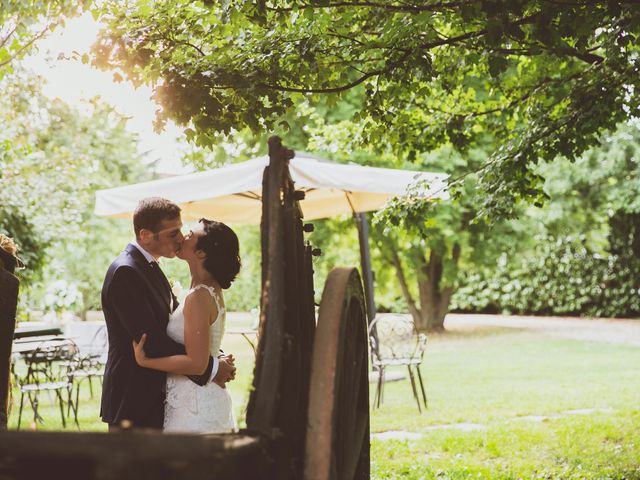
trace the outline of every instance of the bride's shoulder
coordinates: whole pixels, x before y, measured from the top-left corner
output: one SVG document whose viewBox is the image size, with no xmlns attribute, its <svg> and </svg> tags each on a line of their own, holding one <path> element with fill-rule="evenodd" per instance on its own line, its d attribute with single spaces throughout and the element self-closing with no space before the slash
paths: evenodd
<svg viewBox="0 0 640 480">
<path fill-rule="evenodd" d="M 209 297 L 213 297 L 215 296 L 215 292 L 214 288 L 205 284 L 199 284 L 191 288 L 187 294 L 187 298 L 188 297 L 192 295 L 198 295 L 202 296 L 207 295 L 203 292 L 208 292 Z"/>
<path fill-rule="evenodd" d="M 205 305 L 209 305 L 213 303 L 212 299 L 217 303 L 216 293 L 213 287 L 208 286 L 203 284 L 200 284 L 190 289 L 185 298 L 185 307 L 190 304 L 194 304 L 196 303 Z"/>
<path fill-rule="evenodd" d="M 185 319 L 194 318 L 208 319 L 209 326 L 211 323 L 210 318 L 217 318 L 219 311 L 218 303 L 213 288 L 203 285 L 202 288 L 195 287 L 190 290 L 184 300 L 184 305 Z"/>
</svg>

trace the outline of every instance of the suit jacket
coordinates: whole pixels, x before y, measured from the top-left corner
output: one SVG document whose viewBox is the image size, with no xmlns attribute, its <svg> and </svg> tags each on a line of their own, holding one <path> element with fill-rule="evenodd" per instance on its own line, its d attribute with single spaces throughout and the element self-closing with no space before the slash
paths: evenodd
<svg viewBox="0 0 640 480">
<path fill-rule="evenodd" d="M 107 271 L 102 290 L 102 306 L 107 326 L 109 345 L 108 356 L 105 369 L 100 414 L 104 422 L 116 424 L 128 419 L 136 427 L 162 428 L 164 419 L 164 404 L 166 389 L 166 372 L 139 367 L 136 362 L 131 340 L 138 341 L 143 333 L 148 333 L 144 352 L 150 357 L 162 357 L 186 353 L 184 347 L 167 336 L 166 331 L 172 304 L 174 310 L 178 303 L 170 288 L 166 278 L 159 270 L 155 271 L 135 245 L 129 244 L 119 257 L 114 260 Z M 209 366 L 202 376 L 189 377 L 200 385 L 207 384 L 214 364 L 210 358 Z"/>
</svg>

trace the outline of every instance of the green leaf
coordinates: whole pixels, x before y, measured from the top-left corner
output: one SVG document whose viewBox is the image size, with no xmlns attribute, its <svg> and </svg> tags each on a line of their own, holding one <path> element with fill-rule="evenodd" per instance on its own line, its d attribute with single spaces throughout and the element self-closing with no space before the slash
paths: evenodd
<svg viewBox="0 0 640 480">
<path fill-rule="evenodd" d="M 495 78 L 500 76 L 507 68 L 509 64 L 508 59 L 501 55 L 493 54 L 487 58 L 489 69 L 490 75 Z"/>
</svg>

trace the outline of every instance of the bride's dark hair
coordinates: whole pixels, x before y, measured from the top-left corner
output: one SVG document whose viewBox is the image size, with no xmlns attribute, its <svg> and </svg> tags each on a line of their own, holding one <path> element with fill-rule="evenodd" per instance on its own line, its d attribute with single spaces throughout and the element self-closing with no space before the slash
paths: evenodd
<svg viewBox="0 0 640 480">
<path fill-rule="evenodd" d="M 203 218 L 198 221 L 203 224 L 205 234 L 198 239 L 196 245 L 196 249 L 202 250 L 206 255 L 203 265 L 207 271 L 213 275 L 223 289 L 228 289 L 240 270 L 241 262 L 239 254 L 239 244 L 238 237 L 232 229 L 223 223 Z"/>
</svg>

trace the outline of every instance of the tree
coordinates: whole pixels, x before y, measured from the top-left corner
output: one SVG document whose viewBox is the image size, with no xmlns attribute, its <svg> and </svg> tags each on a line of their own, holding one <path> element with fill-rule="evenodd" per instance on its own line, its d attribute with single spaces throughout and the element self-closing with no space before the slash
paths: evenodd
<svg viewBox="0 0 640 480">
<path fill-rule="evenodd" d="M 549 233 L 556 236 L 571 234 L 580 234 L 587 237 L 594 250 L 607 250 L 612 246 L 605 244 L 611 220 L 617 212 L 633 214 L 640 213 L 640 125 L 636 122 L 622 124 L 615 130 L 603 136 L 601 145 L 586 152 L 572 165 L 565 159 L 560 158 L 552 162 L 544 162 L 540 167 L 540 173 L 546 178 L 545 189 L 554 202 L 536 214 Z"/>
<path fill-rule="evenodd" d="M 555 2 L 539 0 L 493 0 L 389 2 L 349 1 L 215 1 L 167 0 L 158 2 L 138 1 L 104 3 L 107 27 L 94 49 L 94 63 L 103 68 L 116 68 L 135 83 L 152 83 L 160 108 L 158 126 L 170 118 L 185 126 L 187 135 L 201 145 L 212 145 L 220 134 L 228 134 L 248 126 L 254 131 L 274 130 L 305 96 L 313 101 L 325 95 L 335 102 L 344 93 L 356 89 L 363 98 L 363 108 L 352 115 L 361 128 L 361 143 L 410 159 L 449 143 L 462 151 L 482 141 L 488 132 L 495 137 L 497 147 L 479 168 L 479 217 L 513 216 L 516 199 L 544 202 L 543 180 L 533 168 L 540 159 L 551 159 L 560 154 L 571 160 L 599 140 L 601 132 L 640 112 L 638 103 L 640 10 L 632 1 Z"/>
<path fill-rule="evenodd" d="M 374 237 L 382 256 L 396 272 L 397 281 L 409 310 L 418 328 L 423 331 L 442 331 L 452 298 L 460 283 L 460 272 L 471 271 L 493 263 L 507 242 L 516 240 L 518 234 L 504 221 L 495 221 L 491 227 L 486 222 L 471 222 L 477 215 L 478 206 L 474 202 L 478 179 L 476 175 L 465 175 L 459 186 L 457 198 L 435 202 L 424 199 L 419 184 L 410 189 L 407 197 L 394 199 L 374 217 Z M 461 155 L 450 149 L 443 149 L 421 157 L 421 168 L 445 171 L 455 178 L 461 171 L 469 171 L 486 158 L 486 149 L 476 148 Z"/>
<path fill-rule="evenodd" d="M 29 53 L 37 46 L 37 42 L 59 26 L 64 26 L 65 18 L 78 14 L 91 4 L 90 0 L 77 1 L 69 0 L 58 0 L 42 2 L 28 2 L 17 0 L 8 0 L 2 2 L 0 9 L 0 80 L 7 73 L 12 73 L 17 62 L 23 57 Z"/>
<path fill-rule="evenodd" d="M 82 1 L 60 0 L 44 2 L 27 2 L 8 0 L 1 3 L 0 10 L 0 82 L 6 74 L 12 74 L 22 58 L 32 52 L 37 46 L 37 42 L 59 26 L 64 26 L 65 18 L 78 14 L 92 2 L 86 0 Z M 42 237 L 27 214 L 20 209 L 20 205 L 14 203 L 19 199 L 14 194 L 11 199 L 8 193 L 2 191 L 0 206 L 0 231 L 12 232 L 22 247 L 22 256 L 33 269 L 26 274 L 27 278 L 37 275 L 42 267 L 43 257 L 41 253 L 48 245 L 46 239 Z M 12 177 L 12 170 L 6 171 L 7 165 L 11 165 L 18 159 L 24 159 L 29 151 L 20 145 L 16 146 L 11 143 L 11 136 L 5 131 L 0 137 L 0 185 L 7 189 L 8 178 Z M 9 128 L 7 124 L 3 122 L 3 129 Z M 3 90 L 6 96 L 9 92 Z M 21 96 L 25 92 L 19 92 Z"/>
<path fill-rule="evenodd" d="M 155 84 L 155 97 L 162 108 L 157 119 L 158 127 L 170 118 L 185 126 L 187 137 L 206 147 L 247 126 L 255 132 L 296 126 L 290 116 L 305 104 L 337 106 L 346 100 L 355 106 L 349 117 L 325 122 L 324 128 L 346 141 L 341 150 L 362 160 L 374 155 L 392 157 L 397 167 L 408 160 L 425 168 L 425 153 L 453 149 L 463 161 L 459 168 L 445 168 L 455 176 L 454 208 L 420 201 L 399 202 L 383 217 L 388 223 L 404 225 L 413 234 L 399 241 L 413 245 L 402 252 L 416 252 L 410 263 L 417 266 L 424 299 L 416 310 L 440 319 L 451 295 L 457 263 L 468 254 L 480 259 L 485 248 L 463 248 L 455 239 L 485 238 L 484 227 L 468 221 L 481 217 L 494 223 L 517 212 L 517 200 L 526 199 L 540 206 L 547 197 L 542 187 L 544 179 L 535 167 L 539 160 L 563 155 L 570 161 L 599 140 L 601 133 L 626 117 L 637 115 L 638 49 L 634 42 L 640 24 L 639 13 L 630 2 L 473 1 L 455 2 L 290 2 L 190 2 L 173 0 L 160 2 L 108 2 L 105 7 L 108 28 L 94 48 L 94 63 L 103 68 L 118 68 L 129 80 Z M 491 151 L 479 162 L 468 162 L 464 156 L 491 143 Z"/>
<path fill-rule="evenodd" d="M 358 149 L 361 130 L 358 124 L 350 119 L 350 113 L 358 109 L 360 97 L 354 93 L 344 95 L 338 104 L 329 107 L 324 101 L 313 107 L 309 105 L 298 107 L 295 121 L 290 122 L 292 129 L 296 130 L 297 122 L 303 123 L 308 148 L 340 162 L 354 161 L 360 164 L 399 168 L 445 172 L 460 180 L 459 197 L 434 204 L 420 194 L 420 184 L 411 189 L 409 198 L 396 198 L 381 212 L 375 215 L 370 237 L 376 248 L 371 252 L 375 268 L 377 293 L 385 292 L 384 301 L 388 307 L 410 311 L 419 330 L 430 331 L 443 330 L 451 299 L 458 287 L 460 272 L 479 268 L 494 261 L 509 237 L 509 241 L 514 241 L 515 232 L 503 222 L 495 221 L 492 230 L 483 222 L 470 222 L 477 214 L 477 206 L 473 203 L 477 180 L 477 175 L 467 175 L 485 160 L 492 145 L 491 138 L 487 136 L 482 147 L 469 149 L 463 154 L 450 147 L 442 147 L 431 153 L 420 155 L 411 162 L 399 158 L 391 152 L 380 154 L 370 147 Z M 346 251 L 334 240 L 329 248 L 322 248 L 330 257 L 334 250 Z M 340 238 L 348 236 L 346 229 L 342 228 Z M 357 251 L 357 244 L 351 244 L 351 251 Z"/>
<path fill-rule="evenodd" d="M 376 301 L 383 308 L 410 310 L 419 329 L 433 331 L 442 330 L 451 298 L 457 287 L 459 271 L 490 262 L 497 256 L 500 239 L 505 230 L 502 224 L 493 225 L 497 236 L 489 242 L 490 231 L 484 223 L 469 224 L 477 211 L 471 202 L 477 179 L 470 175 L 461 191 L 465 194 L 455 202 L 441 202 L 434 210 L 430 219 L 423 214 L 431 205 L 418 196 L 410 201 L 411 211 L 406 215 L 399 210 L 405 204 L 404 200 L 397 201 L 380 216 L 371 231 L 372 260 L 376 276 Z M 341 163 L 353 162 L 374 166 L 444 171 L 455 177 L 471 170 L 485 159 L 490 142 L 486 140 L 484 148 L 471 149 L 463 155 L 450 148 L 442 148 L 429 155 L 422 155 L 411 163 L 399 158 L 391 152 L 380 154 L 370 147 L 360 147 L 358 137 L 362 129 L 351 118 L 354 111 L 359 110 L 362 99 L 356 92 L 349 92 L 333 105 L 322 99 L 313 105 L 306 101 L 297 105 L 295 112 L 286 116 L 288 127 L 287 144 L 297 150 L 311 151 L 325 158 Z M 314 221 L 316 229 L 309 239 L 323 251 L 323 255 L 314 261 L 315 279 L 321 284 L 331 268 L 340 263 L 359 263 L 356 229 L 352 218 Z M 244 129 L 233 136 L 234 145 L 214 146 L 211 153 L 199 147 L 185 160 L 199 168 L 219 166 L 220 162 L 243 161 L 249 152 L 254 155 L 261 153 L 255 148 L 263 148 L 267 140 Z M 248 298 L 246 294 L 237 300 Z"/>
<path fill-rule="evenodd" d="M 128 182 L 150 179 L 150 174 L 142 163 L 137 148 L 137 138 L 126 130 L 126 118 L 96 99 L 88 103 L 89 113 L 83 113 L 59 100 L 51 100 L 41 93 L 42 79 L 23 71 L 4 77 L 0 85 L 5 94 L 0 99 L 0 117 L 3 127 L 0 137 L 0 145 L 7 146 L 0 160 L 0 228 L 16 239 L 27 267 L 24 294 L 35 296 L 34 301 L 44 299 L 46 287 L 62 279 L 79 294 L 76 307 L 81 310 L 98 306 L 100 285 L 109 260 L 131 235 L 129 226 L 119 225 L 111 220 L 98 218 L 93 213 L 95 191 Z M 55 309 L 55 297 L 51 306 Z"/>
<path fill-rule="evenodd" d="M 562 158 L 540 165 L 539 170 L 546 179 L 545 190 L 552 200 L 541 209 L 530 208 L 526 214 L 510 222 L 514 231 L 527 232 L 526 236 L 512 239 L 512 247 L 504 251 L 493 266 L 467 271 L 461 280 L 462 288 L 454 299 L 454 308 L 470 311 L 506 311 L 531 314 L 610 316 L 636 317 L 640 312 L 640 301 L 637 294 L 640 283 L 640 130 L 636 122 L 620 125 L 616 131 L 605 136 L 601 146 L 589 150 L 573 164 Z"/>
</svg>

